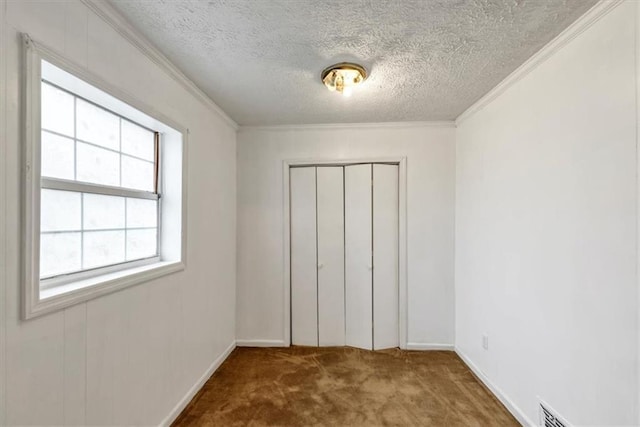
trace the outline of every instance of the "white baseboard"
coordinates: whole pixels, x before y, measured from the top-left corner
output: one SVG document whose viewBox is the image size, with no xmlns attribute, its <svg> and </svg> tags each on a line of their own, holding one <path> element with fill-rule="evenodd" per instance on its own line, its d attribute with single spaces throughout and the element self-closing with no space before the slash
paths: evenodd
<svg viewBox="0 0 640 427">
<path fill-rule="evenodd" d="M 508 397 L 505 394 L 501 389 L 491 382 L 483 372 L 458 348 L 454 348 L 456 353 L 476 376 L 495 396 L 517 420 L 521 425 L 528 427 L 536 427 L 538 424 L 532 422 L 520 408 Z"/>
<path fill-rule="evenodd" d="M 446 351 L 455 351 L 455 346 L 451 344 L 433 343 L 423 343 L 407 342 L 405 349 L 408 350 L 412 350 L 431 351 L 435 350 Z"/>
<path fill-rule="evenodd" d="M 235 344 L 239 347 L 290 347 L 282 340 L 248 340 L 238 339 Z M 421 350 L 425 351 L 430 350 L 453 351 L 455 350 L 455 346 L 451 344 L 433 343 L 417 343 L 409 342 L 404 349 L 409 350 Z"/>
<path fill-rule="evenodd" d="M 290 347 L 282 340 L 236 340 L 236 345 L 239 347 Z"/>
<path fill-rule="evenodd" d="M 235 348 L 236 344 L 234 340 L 229 346 L 210 366 L 207 370 L 189 390 L 186 395 L 182 398 L 169 414 L 159 425 L 163 427 L 168 427 L 173 423 L 207 381 L 226 359 Z"/>
</svg>

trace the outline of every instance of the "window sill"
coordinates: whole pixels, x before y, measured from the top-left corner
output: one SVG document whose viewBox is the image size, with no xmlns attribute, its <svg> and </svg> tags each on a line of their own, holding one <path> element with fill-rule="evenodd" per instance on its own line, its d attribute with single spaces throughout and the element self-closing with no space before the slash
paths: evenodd
<svg viewBox="0 0 640 427">
<path fill-rule="evenodd" d="M 186 269 L 184 263 L 179 261 L 171 262 L 159 262 L 106 274 L 96 277 L 80 280 L 63 285 L 41 290 L 38 300 L 28 306 L 23 318 L 28 319 L 63 309 L 70 306 L 96 298 L 103 295 Z"/>
</svg>

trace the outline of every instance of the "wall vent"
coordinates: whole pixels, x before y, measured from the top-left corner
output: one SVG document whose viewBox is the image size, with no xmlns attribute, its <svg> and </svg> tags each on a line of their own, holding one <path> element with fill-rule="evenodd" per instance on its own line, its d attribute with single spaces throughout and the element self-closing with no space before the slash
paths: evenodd
<svg viewBox="0 0 640 427">
<path fill-rule="evenodd" d="M 549 405 L 542 401 L 540 401 L 539 413 L 540 415 L 540 425 L 544 427 L 571 427 L 563 418 L 552 409 Z"/>
</svg>

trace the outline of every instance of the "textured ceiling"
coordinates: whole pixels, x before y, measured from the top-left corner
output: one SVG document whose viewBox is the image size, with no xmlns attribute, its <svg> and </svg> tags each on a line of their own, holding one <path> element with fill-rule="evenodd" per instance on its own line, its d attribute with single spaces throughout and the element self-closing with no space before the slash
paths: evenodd
<svg viewBox="0 0 640 427">
<path fill-rule="evenodd" d="M 254 125 L 449 120 L 455 118 L 593 5 L 597 0 L 331 0 L 225 0 L 207 1 L 185 0 L 111 0 L 115 7 L 240 125 Z M 353 61 L 363 64 L 371 75 L 348 99 L 330 92 L 321 84 L 320 73 L 327 66 L 340 61 Z"/>
</svg>

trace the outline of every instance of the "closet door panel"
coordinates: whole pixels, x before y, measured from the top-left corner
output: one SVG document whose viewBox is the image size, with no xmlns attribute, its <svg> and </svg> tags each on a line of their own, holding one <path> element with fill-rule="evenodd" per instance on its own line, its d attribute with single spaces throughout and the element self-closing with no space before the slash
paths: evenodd
<svg viewBox="0 0 640 427">
<path fill-rule="evenodd" d="M 374 338 L 374 349 L 390 348 L 399 346 L 398 303 L 398 231 L 399 225 L 398 210 L 398 165 L 391 165 L 375 164 L 373 168 L 373 253 L 374 263 L 373 276 Z"/>
<path fill-rule="evenodd" d="M 291 285 L 291 344 L 314 346 L 318 346 L 317 279 L 316 228 L 316 168 L 312 167 L 290 168 L 290 191 Z"/>
<path fill-rule="evenodd" d="M 318 270 L 318 337 L 320 346 L 345 346 L 345 298 L 344 275 L 344 222 L 343 167 L 317 167 L 317 218 Z"/>
<path fill-rule="evenodd" d="M 372 164 L 345 166 L 345 265 L 346 345 L 367 349 L 373 349 L 372 290 L 372 260 L 371 256 L 372 244 L 372 193 L 371 188 Z"/>
</svg>

